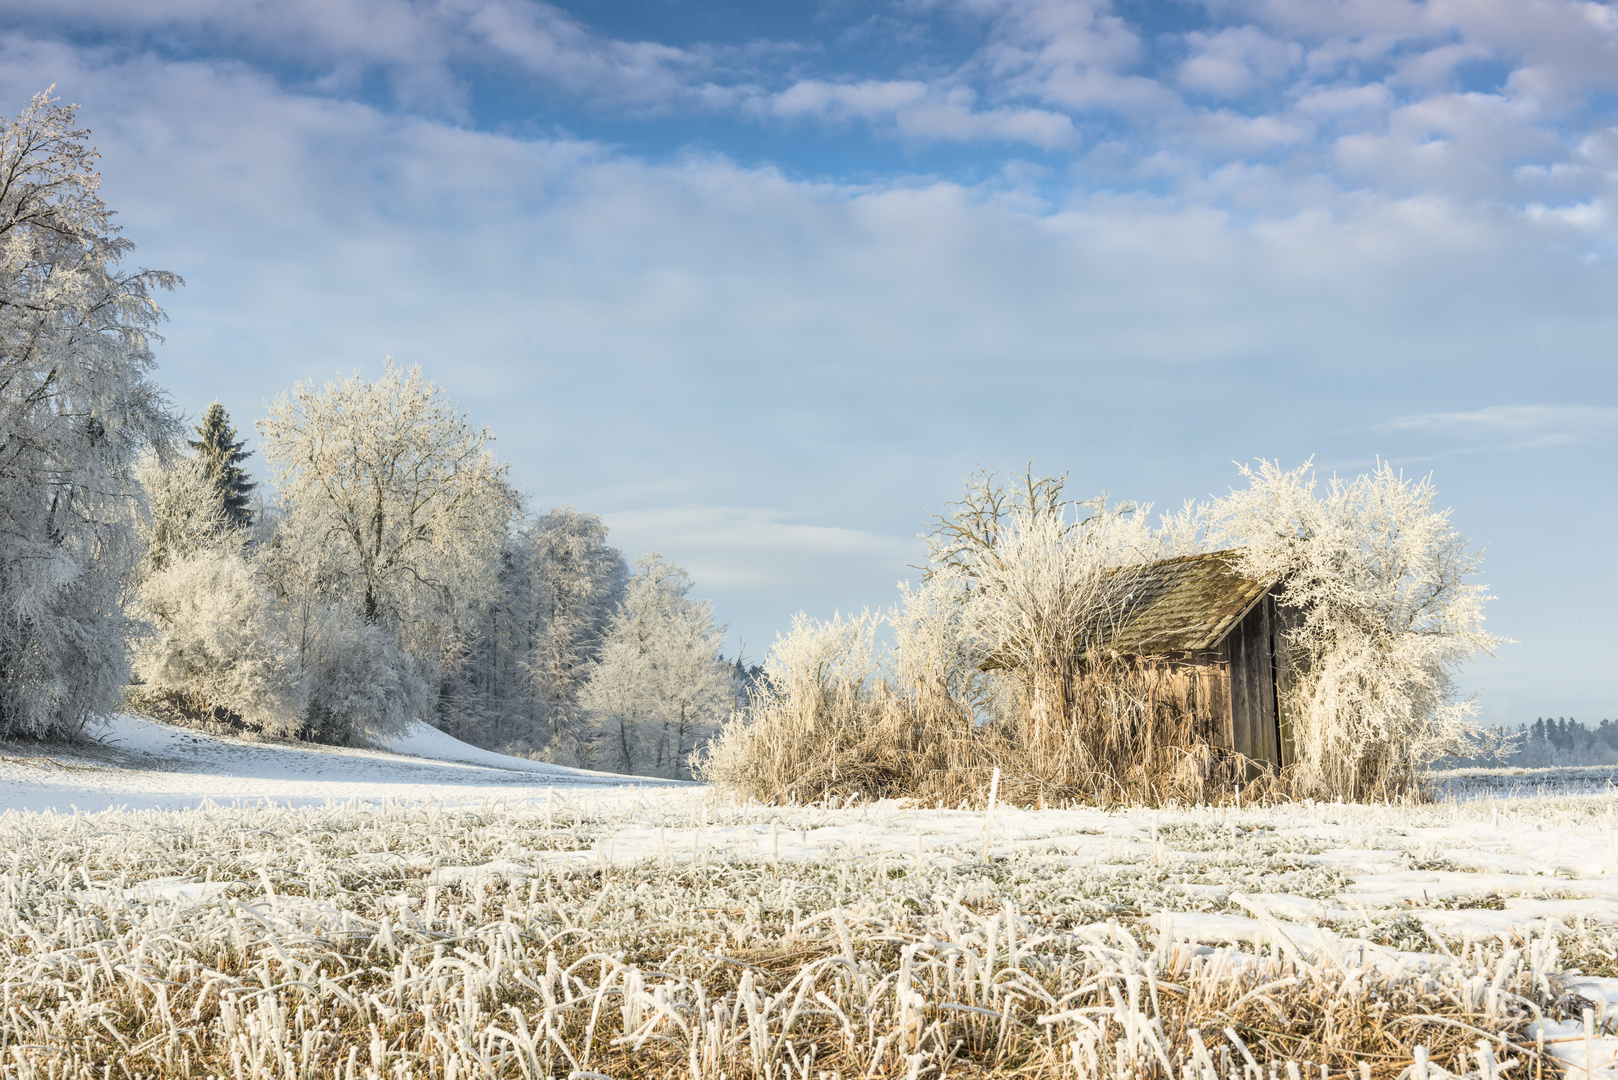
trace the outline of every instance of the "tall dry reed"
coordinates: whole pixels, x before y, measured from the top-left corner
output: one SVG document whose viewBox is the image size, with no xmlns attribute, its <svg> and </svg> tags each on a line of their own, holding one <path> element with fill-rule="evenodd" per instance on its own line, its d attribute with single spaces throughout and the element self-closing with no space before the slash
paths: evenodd
<svg viewBox="0 0 1618 1080">
<path fill-rule="evenodd" d="M 864 678 L 796 679 L 764 684 L 710 748 L 700 767 L 702 777 L 747 798 L 780 803 L 817 801 L 826 797 L 910 798 L 923 805 L 982 805 L 998 773 L 998 797 L 1020 804 L 1209 802 L 1229 795 L 1244 774 L 1244 759 L 1214 746 L 1208 677 L 1099 658 L 1065 686 L 1066 716 L 1054 722 L 1030 723 L 1027 688 L 1002 675 L 976 708 L 947 694 L 910 690 L 873 670 Z"/>
</svg>

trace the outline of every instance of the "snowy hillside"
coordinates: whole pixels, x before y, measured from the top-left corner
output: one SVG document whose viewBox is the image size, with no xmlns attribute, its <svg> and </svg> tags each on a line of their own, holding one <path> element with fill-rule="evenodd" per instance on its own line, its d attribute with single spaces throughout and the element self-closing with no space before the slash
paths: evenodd
<svg viewBox="0 0 1618 1080">
<path fill-rule="evenodd" d="M 253 741 L 210 735 L 121 714 L 92 733 L 92 744 L 42 754 L 17 749 L 0 755 L 0 810 L 172 809 L 245 799 L 295 805 L 353 798 L 462 801 L 496 797 L 518 797 L 558 786 L 650 785 L 671 783 L 563 767 L 495 753 L 466 744 L 419 722 L 378 750 Z"/>
</svg>

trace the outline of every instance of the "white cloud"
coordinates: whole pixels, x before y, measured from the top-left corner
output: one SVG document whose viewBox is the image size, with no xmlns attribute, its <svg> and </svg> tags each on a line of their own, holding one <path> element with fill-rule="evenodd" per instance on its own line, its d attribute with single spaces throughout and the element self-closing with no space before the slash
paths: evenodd
<svg viewBox="0 0 1618 1080">
<path fill-rule="evenodd" d="M 605 515 L 613 543 L 632 553 L 656 549 L 677 558 L 683 553 L 686 569 L 707 587 L 728 590 L 809 586 L 816 590 L 837 584 L 837 576 L 848 573 L 851 564 L 873 561 L 889 564 L 895 575 L 919 555 L 916 543 L 852 528 L 795 521 L 787 511 L 752 507 L 688 505 L 616 512 Z"/>
<path fill-rule="evenodd" d="M 1380 431 L 1425 431 L 1456 440 L 1508 445 L 1513 448 L 1530 448 L 1576 442 L 1618 431 L 1618 407 L 1586 405 L 1511 405 L 1488 407 L 1471 411 L 1428 413 L 1403 417 L 1378 425 Z"/>
<path fill-rule="evenodd" d="M 768 98 L 768 107 L 775 115 L 791 118 L 809 116 L 821 119 L 840 119 L 852 116 L 867 118 L 889 116 L 903 108 L 924 100 L 930 90 L 925 83 L 913 80 L 891 81 L 867 80 L 855 83 L 838 83 L 814 79 L 799 81 Z"/>
<path fill-rule="evenodd" d="M 839 82 L 800 80 L 784 90 L 754 101 L 750 111 L 788 119 L 811 118 L 826 122 L 860 119 L 890 130 L 909 141 L 977 141 L 1019 142 L 1049 148 L 1070 144 L 1075 134 L 1071 119 L 1063 114 L 1035 108 L 977 109 L 977 93 L 967 86 L 931 85 L 915 80 Z"/>
<path fill-rule="evenodd" d="M 1605 222 L 1606 216 L 1603 206 L 1598 203 L 1590 202 L 1557 207 L 1549 207 L 1539 204 L 1530 204 L 1526 210 L 1530 220 L 1554 222 L 1570 226 L 1583 231 L 1593 231 Z"/>
<path fill-rule="evenodd" d="M 1313 125 L 1300 118 L 1280 116 L 1247 116 L 1227 110 L 1218 110 L 1195 117 L 1187 122 L 1198 144 L 1218 149 L 1233 156 L 1259 155 L 1278 147 L 1296 146 L 1308 140 L 1313 134 Z"/>
<path fill-rule="evenodd" d="M 986 21 L 990 30 L 979 59 L 996 96 L 1029 99 L 1059 111 L 1114 110 L 1134 115 L 1175 102 L 1174 96 L 1153 79 L 1131 72 L 1145 54 L 1140 34 L 1104 0 L 957 0 L 955 6 Z"/>
<path fill-rule="evenodd" d="M 1238 97 L 1261 87 L 1271 86 L 1294 70 L 1303 59 L 1303 47 L 1295 42 L 1275 40 L 1251 25 L 1225 29 L 1213 34 L 1193 32 L 1185 36 L 1193 54 L 1179 66 L 1179 80 L 1191 88 L 1223 97 Z"/>
<path fill-rule="evenodd" d="M 1533 122 L 1532 111 L 1506 97 L 1490 94 L 1466 93 L 1435 95 L 1390 112 L 1385 131 L 1352 133 L 1336 140 L 1335 155 L 1346 176 L 1386 191 L 1425 190 L 1469 200 L 1516 196 L 1515 171 L 1523 165 L 1557 161 L 1569 152 L 1561 136 Z"/>
<path fill-rule="evenodd" d="M 483 0 L 476 4 L 463 0 L 466 32 L 494 52 L 516 61 L 529 73 L 578 94 L 605 95 L 616 106 L 664 106 L 687 103 L 695 78 L 710 68 L 710 60 L 687 50 L 647 41 L 634 42 L 606 38 L 591 31 L 578 20 L 549 5 L 528 0 Z"/>
</svg>

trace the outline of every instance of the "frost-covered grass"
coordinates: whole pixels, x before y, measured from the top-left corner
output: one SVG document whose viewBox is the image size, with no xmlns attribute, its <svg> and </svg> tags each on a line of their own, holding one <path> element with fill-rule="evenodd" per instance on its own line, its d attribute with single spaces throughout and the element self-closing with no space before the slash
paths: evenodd
<svg viewBox="0 0 1618 1080">
<path fill-rule="evenodd" d="M 724 804 L 702 789 L 618 789 L 469 805 L 368 803 L 0 817 L 0 1077 L 665 1076 L 848 1078 L 1012 1074 L 1034 1076 L 1266 1076 L 1401 1077 L 1425 1049 L 1427 1076 L 1541 1077 L 1585 1058 L 1586 1030 L 1599 1067 L 1611 1055 L 1608 982 L 1618 951 L 1611 796 L 1579 796 L 1410 807 L 1337 806 L 1118 811 L 919 810 L 894 804 L 781 808 Z"/>
</svg>

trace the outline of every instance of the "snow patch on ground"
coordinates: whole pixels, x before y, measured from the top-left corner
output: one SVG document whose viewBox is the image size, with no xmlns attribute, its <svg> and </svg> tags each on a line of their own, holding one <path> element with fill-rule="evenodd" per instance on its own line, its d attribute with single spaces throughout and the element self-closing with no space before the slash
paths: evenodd
<svg viewBox="0 0 1618 1080">
<path fill-rule="evenodd" d="M 380 748 L 393 753 L 446 763 L 455 763 L 520 772 L 527 772 L 562 778 L 588 777 L 594 779 L 606 778 L 633 781 L 639 778 L 576 769 L 490 751 L 467 744 L 440 730 L 418 721 L 412 723 L 404 733 L 377 741 Z"/>
<path fill-rule="evenodd" d="M 351 799 L 462 802 L 538 794 L 555 787 L 668 786 L 674 782 L 581 770 L 498 754 L 465 744 L 420 722 L 375 750 L 259 741 L 203 733 L 129 715 L 117 715 L 89 733 L 92 740 L 81 746 L 48 750 L 19 746 L 0 750 L 0 810 L 89 812 L 113 809 L 175 809 L 241 801 L 307 805 Z"/>
</svg>

